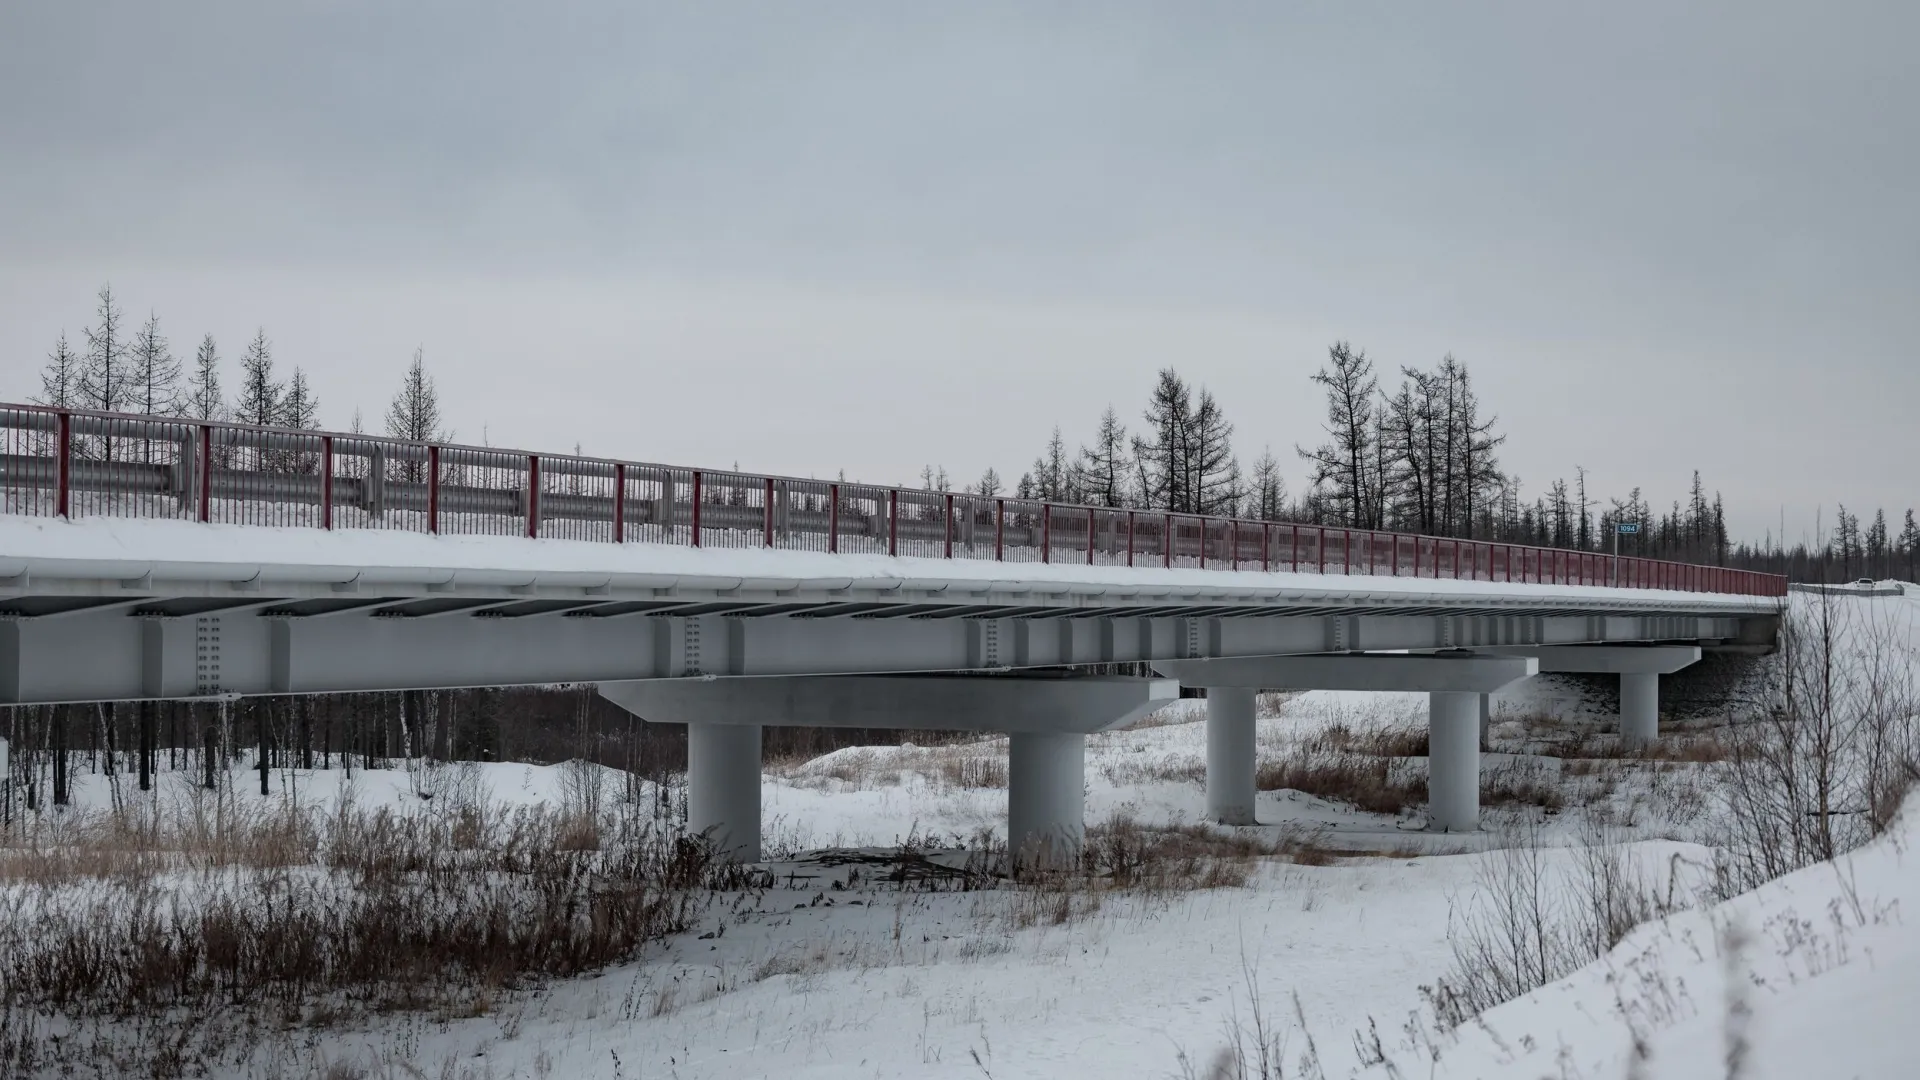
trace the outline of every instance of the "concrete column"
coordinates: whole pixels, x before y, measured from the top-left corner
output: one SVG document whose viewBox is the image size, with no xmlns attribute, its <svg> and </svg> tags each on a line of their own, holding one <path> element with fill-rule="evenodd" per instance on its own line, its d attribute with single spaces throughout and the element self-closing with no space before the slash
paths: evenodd
<svg viewBox="0 0 1920 1080">
<path fill-rule="evenodd" d="M 1208 817 L 1219 823 L 1229 825 L 1255 825 L 1256 726 L 1255 721 L 1255 690 L 1248 688 L 1208 687 L 1207 692 L 1207 759 L 1206 788 Z"/>
<path fill-rule="evenodd" d="M 1060 865 L 1076 859 L 1084 843 L 1084 733 L 1010 733 L 1009 794 L 1009 852 L 1016 865 Z"/>
<path fill-rule="evenodd" d="M 1481 695 L 1461 692 L 1435 692 L 1430 695 L 1429 829 L 1438 832 L 1461 832 L 1476 830 L 1479 805 L 1479 750 L 1478 737 Z"/>
<path fill-rule="evenodd" d="M 1658 707 L 1659 675 L 1655 673 L 1623 673 L 1620 677 L 1620 731 L 1623 747 L 1635 750 L 1647 748 L 1658 740 Z"/>
<path fill-rule="evenodd" d="M 1479 745 L 1482 750 L 1490 749 L 1491 703 L 1491 694 L 1480 694 L 1479 699 Z"/>
<path fill-rule="evenodd" d="M 717 851 L 740 862 L 757 862 L 760 857 L 761 803 L 761 725 L 693 722 L 688 724 L 688 829 L 695 834 L 710 829 Z"/>
</svg>

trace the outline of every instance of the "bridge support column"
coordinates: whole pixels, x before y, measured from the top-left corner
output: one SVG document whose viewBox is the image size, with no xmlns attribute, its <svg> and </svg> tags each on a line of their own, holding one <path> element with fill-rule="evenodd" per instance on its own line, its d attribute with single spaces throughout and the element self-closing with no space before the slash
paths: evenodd
<svg viewBox="0 0 1920 1080">
<path fill-rule="evenodd" d="M 1070 864 L 1077 858 L 1084 844 L 1085 734 L 1071 732 L 1015 732 L 1010 734 L 1009 789 L 1009 855 L 1016 867 L 1050 867 Z"/>
<path fill-rule="evenodd" d="M 762 727 L 758 724 L 688 722 L 688 827 L 694 834 L 710 829 L 717 853 L 740 862 L 756 862 L 760 859 Z"/>
<path fill-rule="evenodd" d="M 1482 650 L 1485 655 L 1530 656 L 1536 659 L 1542 672 L 1611 673 L 1620 676 L 1620 737 L 1624 749 L 1642 750 L 1656 743 L 1658 736 L 1659 676 L 1676 673 L 1699 661 L 1703 652 L 1699 646 L 1536 646 L 1532 647 L 1506 647 Z"/>
<path fill-rule="evenodd" d="M 1480 703 L 1486 695 L 1454 692 L 1435 692 L 1430 694 L 1429 805 L 1429 829 L 1438 832 L 1461 832 L 1476 830 L 1479 806 L 1479 733 Z"/>
<path fill-rule="evenodd" d="M 1479 732 L 1478 736 L 1479 748 L 1483 751 L 1490 749 L 1491 709 L 1491 694 L 1481 694 L 1479 698 Z"/>
<path fill-rule="evenodd" d="M 689 825 L 696 831 L 712 828 L 722 850 L 745 862 L 759 859 L 761 726 L 736 722 L 744 716 L 776 724 L 850 728 L 900 728 L 1010 733 L 1009 851 L 1016 859 L 1027 854 L 1029 864 L 1070 862 L 1084 846 L 1085 734 L 1120 727 L 1178 699 L 1179 683 L 1169 679 L 1114 677 L 821 676 L 797 677 L 638 680 L 600 683 L 600 694 L 634 714 L 649 719 L 689 724 Z"/>
<path fill-rule="evenodd" d="M 1207 708 L 1206 733 L 1207 744 L 1206 777 L 1207 811 L 1209 818 L 1221 824 L 1248 826 L 1256 824 L 1256 690 L 1245 687 L 1209 687 L 1206 692 Z"/>
<path fill-rule="evenodd" d="M 1658 739 L 1659 673 L 1631 672 L 1620 674 L 1620 733 L 1623 747 L 1630 750 L 1641 750 L 1652 746 Z"/>
</svg>

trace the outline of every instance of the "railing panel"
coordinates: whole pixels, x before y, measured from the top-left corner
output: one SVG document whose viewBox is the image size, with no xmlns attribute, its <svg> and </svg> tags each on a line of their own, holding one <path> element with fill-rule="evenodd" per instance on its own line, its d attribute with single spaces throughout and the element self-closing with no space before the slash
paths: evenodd
<svg viewBox="0 0 1920 1080">
<path fill-rule="evenodd" d="M 477 447 L 442 446 L 376 437 L 0 404 L 0 512 L 26 516 L 171 517 L 235 525 L 397 530 L 747 549 L 757 547 L 902 556 L 1412 577 L 1783 596 L 1784 577 L 1622 556 L 1332 527 L 1259 522 L 662 466 Z"/>
</svg>

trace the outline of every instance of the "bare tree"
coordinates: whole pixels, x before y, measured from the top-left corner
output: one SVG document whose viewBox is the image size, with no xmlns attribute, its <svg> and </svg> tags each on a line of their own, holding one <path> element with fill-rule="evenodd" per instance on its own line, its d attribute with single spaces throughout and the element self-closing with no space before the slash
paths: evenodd
<svg viewBox="0 0 1920 1080">
<path fill-rule="evenodd" d="M 1187 467 L 1185 490 L 1180 501 L 1191 512 L 1213 515 L 1237 514 L 1243 493 L 1241 473 L 1231 445 L 1233 426 L 1210 391 L 1202 386 L 1194 408 L 1188 446 L 1182 456 Z"/>
<path fill-rule="evenodd" d="M 261 327 L 241 358 L 242 377 L 240 390 L 233 406 L 234 418 L 241 423 L 259 426 L 276 426 L 282 418 L 284 386 L 275 379 L 271 346 Z"/>
<path fill-rule="evenodd" d="M 1132 467 L 1130 459 L 1127 430 L 1110 404 L 1104 412 L 1093 444 L 1082 448 L 1075 469 L 1081 491 L 1088 500 L 1098 506 L 1116 508 L 1129 505 Z"/>
<path fill-rule="evenodd" d="M 1279 465 L 1269 447 L 1254 463 L 1251 478 L 1248 512 L 1259 521 L 1281 521 L 1285 514 L 1287 494 L 1284 478 L 1280 474 Z"/>
<path fill-rule="evenodd" d="M 128 350 L 130 385 L 129 404 L 134 410 L 150 416 L 175 415 L 180 409 L 180 381 L 183 367 L 171 352 L 167 340 L 161 333 L 157 315 L 150 313 L 149 317 L 135 334 Z"/>
<path fill-rule="evenodd" d="M 412 361 L 404 375 L 402 385 L 390 404 L 385 421 L 387 434 L 395 438 L 418 442 L 446 442 L 451 435 L 441 428 L 441 414 L 435 382 L 424 370 L 423 348 L 417 348 Z M 423 482 L 426 465 L 423 461 L 407 460 L 396 465 L 396 476 L 405 482 Z"/>
<path fill-rule="evenodd" d="M 66 409 L 80 407 L 80 382 L 84 361 L 83 357 L 72 349 L 63 331 L 55 345 L 41 374 L 41 393 L 33 398 L 34 403 L 50 407 Z M 52 432 L 36 433 L 33 440 L 34 454 L 49 455 L 54 452 Z"/>
<path fill-rule="evenodd" d="M 188 375 L 183 410 L 185 416 L 204 421 L 218 421 L 226 418 L 228 409 L 221 383 L 217 347 L 211 333 L 205 335 L 196 352 L 192 371 Z"/>
<path fill-rule="evenodd" d="M 1149 437 L 1134 439 L 1133 450 L 1140 477 L 1140 493 L 1146 508 L 1190 513 L 1192 509 L 1185 501 L 1185 478 L 1192 472 L 1188 457 L 1191 448 L 1194 405 L 1190 387 L 1173 368 L 1164 368 L 1159 373 L 1145 415 Z"/>
<path fill-rule="evenodd" d="M 1342 523 L 1362 528 L 1379 527 L 1380 512 L 1373 496 L 1375 485 L 1377 431 L 1373 415 L 1379 385 L 1366 354 L 1341 340 L 1330 347 L 1328 365 L 1312 376 L 1312 380 L 1327 390 L 1327 420 L 1325 429 L 1331 441 L 1311 451 L 1296 446 L 1297 453 L 1312 464 L 1311 484 L 1321 489 Z"/>
<path fill-rule="evenodd" d="M 280 405 L 280 425 L 291 429 L 310 430 L 318 427 L 318 399 L 309 386 L 303 370 L 295 367 L 284 391 Z M 279 466 L 284 471 L 308 474 L 318 471 L 319 458 L 317 453 L 311 451 L 294 450 L 285 452 Z"/>
<path fill-rule="evenodd" d="M 95 325 L 86 329 L 88 348 L 78 387 L 80 401 L 88 408 L 101 411 L 119 411 L 131 403 L 133 390 L 127 358 L 128 349 L 124 327 L 124 316 L 113 296 L 110 285 L 103 285 L 99 291 Z M 102 439 L 99 450 L 102 457 L 111 461 L 113 454 L 113 440 L 110 436 Z"/>
<path fill-rule="evenodd" d="M 1075 487 L 1075 471 L 1067 452 L 1060 428 L 1056 424 L 1046 450 L 1035 461 L 1031 470 L 1032 484 L 1031 497 L 1046 501 L 1059 502 L 1077 501 Z"/>
<path fill-rule="evenodd" d="M 284 388 L 274 377 L 271 347 L 262 327 L 248 346 L 241 360 L 242 377 L 238 395 L 233 405 L 234 419 L 241 423 L 265 427 L 276 426 L 282 418 Z M 264 471 L 274 469 L 279 462 L 275 455 L 263 448 L 252 451 L 256 467 Z"/>
</svg>

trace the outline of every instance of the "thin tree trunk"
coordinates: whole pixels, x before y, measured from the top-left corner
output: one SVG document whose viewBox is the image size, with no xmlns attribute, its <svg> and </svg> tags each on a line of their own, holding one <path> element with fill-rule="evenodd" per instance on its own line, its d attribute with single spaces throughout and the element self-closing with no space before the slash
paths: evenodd
<svg viewBox="0 0 1920 1080">
<path fill-rule="evenodd" d="M 310 772 L 314 767 L 312 740 L 310 700 L 304 697 L 296 699 L 294 706 L 298 711 L 300 739 L 301 767 Z"/>
<path fill-rule="evenodd" d="M 204 729 L 204 748 L 202 752 L 202 761 L 204 769 L 204 785 L 207 790 L 218 790 L 216 771 L 220 746 L 220 733 L 218 727 L 218 712 L 210 711 L 206 717 Z"/>
<path fill-rule="evenodd" d="M 70 805 L 68 766 L 69 758 L 67 722 L 69 718 L 67 707 L 57 705 L 50 708 L 53 744 L 53 804 L 57 807 Z"/>
<path fill-rule="evenodd" d="M 266 796 L 270 794 L 269 785 L 270 775 L 268 729 L 268 703 L 261 702 L 256 705 L 255 713 L 258 748 L 258 764 L 261 795 Z"/>
<path fill-rule="evenodd" d="M 139 788 L 143 793 L 152 790 L 154 757 L 155 727 L 155 703 L 149 699 L 143 699 L 138 704 L 138 766 Z"/>
</svg>

